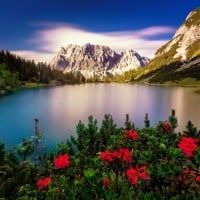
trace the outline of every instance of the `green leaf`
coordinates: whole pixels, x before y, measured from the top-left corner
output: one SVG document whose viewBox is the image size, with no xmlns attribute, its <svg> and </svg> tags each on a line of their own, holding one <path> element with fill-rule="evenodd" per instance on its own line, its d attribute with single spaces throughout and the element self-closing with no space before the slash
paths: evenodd
<svg viewBox="0 0 200 200">
<path fill-rule="evenodd" d="M 84 176 L 89 179 L 93 178 L 95 175 L 95 170 L 91 168 L 87 168 L 89 169 L 84 170 Z"/>
</svg>

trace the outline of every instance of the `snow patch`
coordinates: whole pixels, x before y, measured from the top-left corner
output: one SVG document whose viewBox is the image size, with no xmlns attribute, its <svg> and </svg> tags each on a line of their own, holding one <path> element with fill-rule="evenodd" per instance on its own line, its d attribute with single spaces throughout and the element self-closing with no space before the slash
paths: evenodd
<svg viewBox="0 0 200 200">
<path fill-rule="evenodd" d="M 183 59 L 181 60 L 186 60 L 187 50 L 187 48 L 200 38 L 200 31 L 199 33 L 200 26 L 191 26 L 187 31 L 183 32 L 182 32 L 181 36 L 182 34 L 182 39 L 183 40 L 179 41 L 179 47 L 177 48 L 176 53 L 174 56 L 174 58 L 180 57 Z"/>
<path fill-rule="evenodd" d="M 149 61 L 149 59 L 140 55 L 134 50 L 128 50 L 119 54 L 114 51 L 108 47 L 104 46 L 97 45 L 93 45 L 88 43 L 83 46 L 77 45 L 69 45 L 66 47 L 62 47 L 60 51 L 53 59 L 50 63 L 51 68 L 56 68 L 61 70 L 65 73 L 70 72 L 79 72 L 87 79 L 95 77 L 101 78 L 118 74 L 122 74 L 127 71 L 135 69 L 139 67 L 144 67 Z"/>
</svg>

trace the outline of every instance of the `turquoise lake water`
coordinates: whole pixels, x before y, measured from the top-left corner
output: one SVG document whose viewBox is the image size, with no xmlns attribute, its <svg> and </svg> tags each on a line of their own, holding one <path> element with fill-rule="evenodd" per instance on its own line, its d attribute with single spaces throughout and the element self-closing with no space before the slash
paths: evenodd
<svg viewBox="0 0 200 200">
<path fill-rule="evenodd" d="M 93 115 L 98 121 L 99 126 L 103 118 L 104 114 L 108 113 L 112 115 L 115 122 L 119 127 L 124 125 L 125 117 L 126 113 L 130 115 L 130 120 L 134 122 L 137 127 L 143 127 L 145 114 L 148 113 L 152 125 L 156 125 L 159 120 L 166 120 L 171 113 L 171 109 L 175 109 L 179 125 L 178 130 L 183 130 L 188 120 L 192 121 L 200 129 L 200 95 L 193 92 L 195 88 L 177 87 L 167 87 L 153 86 L 125 83 L 111 83 L 109 84 L 92 84 L 70 85 L 49 88 L 29 89 L 25 90 L 0 98 L 0 142 L 5 143 L 7 148 L 11 148 L 15 145 L 20 143 L 24 137 L 30 137 L 34 132 L 34 118 L 38 118 L 40 130 L 42 131 L 44 143 L 51 148 L 55 147 L 56 143 L 60 141 L 65 140 L 71 135 L 76 136 L 76 126 L 80 120 L 87 124 L 88 115 Z"/>
</svg>

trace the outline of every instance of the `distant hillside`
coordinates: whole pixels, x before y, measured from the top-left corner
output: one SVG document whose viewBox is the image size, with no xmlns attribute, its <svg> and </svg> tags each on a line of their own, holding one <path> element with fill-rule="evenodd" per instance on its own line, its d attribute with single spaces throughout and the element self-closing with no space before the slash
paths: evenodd
<svg viewBox="0 0 200 200">
<path fill-rule="evenodd" d="M 162 83 L 168 81 L 174 81 L 182 79 L 188 77 L 193 77 L 199 80 L 200 74 L 199 67 L 200 63 L 199 59 L 200 53 L 200 8 L 197 8 L 188 15 L 185 21 L 176 32 L 172 39 L 167 43 L 157 50 L 155 57 L 151 60 L 147 66 L 136 78 L 139 79 L 148 79 L 145 81 L 152 82 L 158 82 Z"/>
<path fill-rule="evenodd" d="M 170 84 L 190 85 L 200 85 L 200 57 L 195 58 L 187 63 L 186 61 L 183 65 L 183 62 L 179 61 L 174 62 L 165 66 L 154 70 L 149 72 L 142 76 L 142 80 L 145 82 L 150 83 L 158 83 L 162 84 L 166 83 Z M 186 83 L 185 79 L 189 80 Z"/>
</svg>

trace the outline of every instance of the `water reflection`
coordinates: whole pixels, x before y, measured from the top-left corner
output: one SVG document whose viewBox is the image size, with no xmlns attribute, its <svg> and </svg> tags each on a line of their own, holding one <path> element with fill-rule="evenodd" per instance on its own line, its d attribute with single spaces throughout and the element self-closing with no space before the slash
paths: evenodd
<svg viewBox="0 0 200 200">
<path fill-rule="evenodd" d="M 33 119 L 36 117 L 40 119 L 40 126 L 44 134 L 46 142 L 55 145 L 56 142 L 67 138 L 71 135 L 76 135 L 75 127 L 80 120 L 87 124 L 88 115 L 92 115 L 97 119 L 100 125 L 105 113 L 111 113 L 117 126 L 123 126 L 125 119 L 125 115 L 128 113 L 131 119 L 137 127 L 144 127 L 144 115 L 148 113 L 151 121 L 151 125 L 157 124 L 159 120 L 164 120 L 168 118 L 172 109 L 176 109 L 176 113 L 178 118 L 179 130 L 183 130 L 188 120 L 191 120 L 196 126 L 200 128 L 200 95 L 194 93 L 193 88 L 171 87 L 166 87 L 129 84 L 118 84 L 93 84 L 71 85 L 66 86 L 33 90 L 27 90 L 1 98 L 0 105 L 0 141 L 4 142 L 10 147 L 20 142 L 23 137 L 30 136 L 33 132 L 34 128 Z"/>
</svg>

